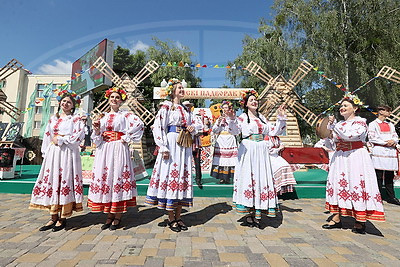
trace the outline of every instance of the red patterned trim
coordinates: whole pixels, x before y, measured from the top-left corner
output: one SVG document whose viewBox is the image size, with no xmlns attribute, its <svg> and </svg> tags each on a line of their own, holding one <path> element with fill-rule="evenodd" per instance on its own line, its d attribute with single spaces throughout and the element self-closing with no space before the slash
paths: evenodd
<svg viewBox="0 0 400 267">
<path fill-rule="evenodd" d="M 182 127 L 186 127 L 187 126 L 187 122 L 183 111 L 183 107 L 182 106 L 178 106 L 178 108 L 181 114 L 182 118 L 181 125 Z"/>
<path fill-rule="evenodd" d="M 133 199 L 118 202 L 100 203 L 96 203 L 90 200 L 88 200 L 88 207 L 93 210 L 91 211 L 94 212 L 115 213 L 123 213 L 127 212 L 127 208 L 130 207 L 135 207 L 136 205 L 136 197 L 131 198 Z"/>
<path fill-rule="evenodd" d="M 115 131 L 104 131 L 102 135 L 103 139 L 105 142 L 109 142 L 121 140 L 121 137 L 124 136 L 124 133 Z"/>
<path fill-rule="evenodd" d="M 384 212 L 376 211 L 377 210 L 372 210 L 356 211 L 354 208 L 352 209 L 341 208 L 337 205 L 332 205 L 327 202 L 326 201 L 325 208 L 326 210 L 331 212 L 332 213 L 338 213 L 342 216 L 350 216 L 356 219 L 357 221 L 362 222 L 366 222 L 366 220 L 368 220 L 381 221 L 381 222 L 385 221 L 385 217 Z"/>
<path fill-rule="evenodd" d="M 117 114 L 109 114 L 109 116 L 106 122 L 106 130 L 108 131 L 112 131 L 113 129 L 113 122 L 116 115 Z"/>
<path fill-rule="evenodd" d="M 59 127 L 59 126 L 63 119 L 61 118 L 59 118 L 54 126 L 54 134 L 57 135 L 58 135 Z"/>
<path fill-rule="evenodd" d="M 260 121 L 260 120 L 256 118 L 255 121 L 257 125 L 258 129 L 258 134 L 262 134 L 263 132 L 263 126 Z"/>
</svg>

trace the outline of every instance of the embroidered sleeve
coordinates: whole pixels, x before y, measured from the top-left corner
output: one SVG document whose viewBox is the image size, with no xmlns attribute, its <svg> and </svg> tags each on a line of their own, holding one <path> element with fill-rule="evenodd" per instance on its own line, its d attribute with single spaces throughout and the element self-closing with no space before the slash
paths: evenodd
<svg viewBox="0 0 400 267">
<path fill-rule="evenodd" d="M 169 106 L 165 104 L 164 104 L 159 111 L 156 116 L 155 121 L 153 127 L 153 135 L 156 145 L 160 147 L 159 151 L 160 153 L 165 152 L 169 152 L 168 146 L 167 133 L 168 120 L 169 112 Z"/>
<path fill-rule="evenodd" d="M 377 123 L 373 122 L 371 122 L 368 127 L 368 138 L 369 142 L 373 143 L 374 144 L 385 145 L 386 143 L 381 137 L 377 128 Z"/>
<path fill-rule="evenodd" d="M 286 129 L 286 116 L 279 116 L 278 114 L 275 124 L 269 123 L 271 122 L 267 122 L 267 131 L 268 132 L 264 133 L 270 136 L 277 136 L 282 134 Z M 264 116 L 260 115 L 265 122 L 266 120 L 266 118 Z"/>
<path fill-rule="evenodd" d="M 125 142 L 129 143 L 130 142 L 138 142 L 141 140 L 144 130 L 144 124 L 140 118 L 131 113 L 127 113 L 125 116 L 126 124 L 126 129 L 123 131 L 125 135 L 121 137 Z"/>
<path fill-rule="evenodd" d="M 333 130 L 336 134 L 338 138 L 344 141 L 364 141 L 367 135 L 367 132 L 368 128 L 366 123 L 365 120 L 355 120 L 353 121 L 348 121 L 350 122 L 343 121 L 336 124 L 334 129 Z"/>
<path fill-rule="evenodd" d="M 53 135 L 52 131 L 51 130 L 51 122 L 53 118 L 53 116 L 48 122 L 48 123 L 46 127 L 45 132 L 43 136 L 42 146 L 41 148 L 42 156 L 44 157 L 47 150 L 52 141 Z"/>
</svg>

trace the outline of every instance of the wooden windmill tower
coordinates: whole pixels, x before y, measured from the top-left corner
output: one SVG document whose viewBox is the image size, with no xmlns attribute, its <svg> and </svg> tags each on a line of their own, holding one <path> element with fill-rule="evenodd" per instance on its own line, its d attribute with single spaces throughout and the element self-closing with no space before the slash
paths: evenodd
<svg viewBox="0 0 400 267">
<path fill-rule="evenodd" d="M 400 84 L 400 72 L 390 67 L 386 66 L 384 66 L 379 72 L 377 76 L 377 77 L 381 77 Z M 395 125 L 400 121 L 400 106 L 398 106 L 392 111 L 391 116 L 387 119 L 390 121 Z"/>
<path fill-rule="evenodd" d="M 289 147 L 302 147 L 303 145 L 297 120 L 294 112 L 304 119 L 310 126 L 314 126 L 318 120 L 317 116 L 301 104 L 299 96 L 292 89 L 312 70 L 313 66 L 306 61 L 302 62 L 293 75 L 287 82 L 281 74 L 274 78 L 270 75 L 257 64 L 255 62 L 251 61 L 246 68 L 250 73 L 256 76 L 266 83 L 267 85 L 260 95 L 261 102 L 265 100 L 259 108 L 260 112 L 269 120 L 274 121 L 276 118 L 276 110 L 282 103 L 289 107 L 287 114 L 288 118 L 287 123 L 287 132 L 285 136 L 281 136 L 281 140 Z"/>
<path fill-rule="evenodd" d="M 12 119 L 16 120 L 20 117 L 21 113 L 21 110 L 6 101 L 7 97 L 3 90 L 0 87 L 0 110 L 4 112 L 9 115 Z M 22 68 L 23 66 L 18 60 L 14 59 L 12 59 L 2 68 L 0 70 L 0 82 L 5 81 L 5 79 L 14 73 Z"/>
<path fill-rule="evenodd" d="M 128 95 L 128 99 L 126 105 L 143 121 L 146 126 L 151 124 L 155 120 L 155 115 L 145 108 L 139 101 L 140 100 L 144 99 L 142 94 L 137 86 L 159 68 L 159 64 L 154 61 L 149 61 L 139 73 L 131 80 L 127 74 L 125 74 L 121 77 L 118 76 L 101 56 L 94 62 L 93 67 L 96 68 L 108 78 L 118 87 L 125 89 Z M 138 151 L 146 164 L 152 160 L 152 154 L 147 149 L 146 142 L 142 139 L 141 143 L 134 144 L 134 149 Z M 110 111 L 110 107 L 106 98 L 105 100 L 95 107 L 91 113 L 92 119 L 104 112 Z"/>
</svg>

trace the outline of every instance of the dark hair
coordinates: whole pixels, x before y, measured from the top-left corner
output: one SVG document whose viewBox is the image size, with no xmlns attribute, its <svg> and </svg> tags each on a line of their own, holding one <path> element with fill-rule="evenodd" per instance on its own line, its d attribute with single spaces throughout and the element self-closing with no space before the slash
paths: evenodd
<svg viewBox="0 0 400 267">
<path fill-rule="evenodd" d="M 392 110 L 393 109 L 389 106 L 385 105 L 380 105 L 382 106 L 378 106 L 377 109 L 378 111 L 381 110 L 387 111 L 391 112 Z"/>
<path fill-rule="evenodd" d="M 57 110 L 56 117 L 58 118 L 60 117 L 59 113 L 60 113 L 61 106 L 61 102 L 64 98 L 68 97 L 72 102 L 73 104 L 73 108 L 71 110 L 71 114 L 74 114 L 76 107 L 77 102 L 76 101 L 73 97 L 69 95 L 66 95 L 62 97 L 59 101 L 59 105 Z"/>
<path fill-rule="evenodd" d="M 244 113 L 246 113 L 248 119 L 248 123 L 250 123 L 250 118 L 248 114 L 248 109 L 247 104 L 250 97 L 253 96 L 257 99 L 256 95 L 254 94 L 249 94 L 245 99 L 243 106 L 244 110 Z M 261 119 L 259 115 L 259 111 L 257 107 L 256 112 L 256 116 L 262 123 L 266 124 L 266 122 L 265 122 Z"/>
</svg>

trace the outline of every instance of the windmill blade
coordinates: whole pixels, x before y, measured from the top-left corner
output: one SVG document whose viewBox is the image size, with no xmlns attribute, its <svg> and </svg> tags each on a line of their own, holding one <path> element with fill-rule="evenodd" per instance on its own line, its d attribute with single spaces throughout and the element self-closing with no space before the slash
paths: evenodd
<svg viewBox="0 0 400 267">
<path fill-rule="evenodd" d="M 112 81 L 117 87 L 121 87 L 123 86 L 123 82 L 122 80 L 113 70 L 108 64 L 102 57 L 100 57 L 93 63 L 93 67 L 97 68 L 100 72 Z"/>
<path fill-rule="evenodd" d="M 0 70 L 0 80 L 4 80 L 5 79 L 23 67 L 23 64 L 18 61 L 19 60 L 13 59 L 12 59 L 2 68 Z"/>
<path fill-rule="evenodd" d="M 92 120 L 97 120 L 100 116 L 102 114 L 105 112 L 108 112 L 110 110 L 110 106 L 108 102 L 108 99 L 105 99 L 99 104 L 95 107 L 93 109 L 90 116 Z"/>
<path fill-rule="evenodd" d="M 397 108 L 393 110 L 393 111 L 389 117 L 388 120 L 394 124 L 395 126 L 400 120 L 400 106 L 397 107 Z"/>
<path fill-rule="evenodd" d="M 128 105 L 131 110 L 143 121 L 145 125 L 149 125 L 154 121 L 155 117 L 153 113 L 152 113 L 143 106 L 137 99 L 138 98 L 130 97 L 128 101 Z"/>
<path fill-rule="evenodd" d="M 305 60 L 303 60 L 303 61 L 292 76 L 287 83 L 288 85 L 288 90 L 292 90 L 308 73 L 315 67 Z"/>
<path fill-rule="evenodd" d="M 152 60 L 148 62 L 147 62 L 145 66 L 142 69 L 132 80 L 132 83 L 133 81 L 135 87 L 143 81 L 153 73 L 159 68 L 159 64 L 156 62 Z"/>
<path fill-rule="evenodd" d="M 7 114 L 13 119 L 16 120 L 20 117 L 21 113 L 21 110 L 20 110 L 16 107 L 9 103 L 5 101 L 0 101 L 0 110 L 4 111 Z"/>
<path fill-rule="evenodd" d="M 275 91 L 274 91 L 270 93 L 265 97 L 266 99 L 266 101 L 261 105 L 259 109 L 262 114 L 266 116 L 268 116 L 268 115 L 272 110 L 281 100 L 281 98 L 279 94 Z"/>
<path fill-rule="evenodd" d="M 318 116 L 316 115 L 300 103 L 299 103 L 298 99 L 296 99 L 291 95 L 286 95 L 284 98 L 284 104 L 287 106 L 306 121 L 310 126 L 314 126 L 318 119 Z"/>
<path fill-rule="evenodd" d="M 381 77 L 397 83 L 400 83 L 400 72 L 390 67 L 386 66 L 384 66 L 379 72 L 377 76 L 377 77 Z"/>
</svg>

